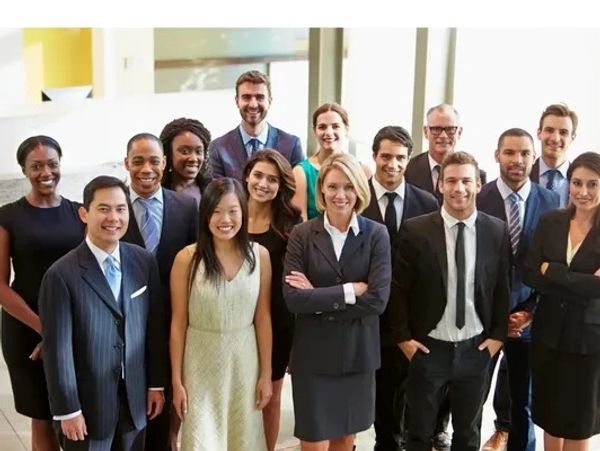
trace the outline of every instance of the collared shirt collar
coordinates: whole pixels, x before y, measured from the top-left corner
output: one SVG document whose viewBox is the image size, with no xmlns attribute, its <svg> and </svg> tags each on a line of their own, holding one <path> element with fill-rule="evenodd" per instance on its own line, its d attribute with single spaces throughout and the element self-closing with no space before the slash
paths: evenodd
<svg viewBox="0 0 600 451">
<path fill-rule="evenodd" d="M 391 192 L 377 181 L 375 175 L 372 178 L 373 187 L 375 192 L 376 198 L 379 201 L 386 193 Z M 405 179 L 403 178 L 402 182 L 398 185 L 394 191 L 399 197 L 402 200 L 404 200 L 406 185 Z"/>
<path fill-rule="evenodd" d="M 428 150 L 427 154 L 429 163 L 430 171 L 431 172 L 433 172 L 434 167 L 439 165 L 440 167 L 440 172 L 441 170 L 441 164 L 434 160 Z"/>
<path fill-rule="evenodd" d="M 503 200 L 506 200 L 514 191 L 503 181 L 500 176 L 497 180 L 497 186 Z M 526 201 L 530 193 L 531 189 L 531 183 L 528 177 L 525 183 L 516 193 L 522 201 Z"/>
<path fill-rule="evenodd" d="M 163 194 L 162 187 L 159 186 L 159 187 L 155 193 L 151 195 L 148 199 L 153 198 L 155 198 L 162 206 L 163 204 Z M 138 195 L 130 186 L 129 193 L 130 191 L 130 199 L 132 206 L 136 200 L 142 196 Z"/>
<path fill-rule="evenodd" d="M 475 227 L 475 224 L 477 216 L 477 209 L 475 209 L 473 213 L 467 218 L 463 220 L 456 219 L 447 212 L 444 206 L 442 206 L 441 211 L 441 215 L 446 227 L 451 228 L 459 222 L 463 222 L 467 228 L 471 229 Z"/>
<path fill-rule="evenodd" d="M 258 140 L 264 148 L 267 142 L 268 135 L 269 129 L 269 125 L 270 124 L 266 123 L 261 133 L 257 136 L 253 136 L 249 135 L 240 123 L 239 129 L 243 140 L 244 146 L 247 146 L 249 141 L 254 138 L 258 139 Z"/>
<path fill-rule="evenodd" d="M 337 234 L 346 234 L 347 232 L 343 232 L 339 230 L 334 226 L 330 224 L 327 214 L 327 212 L 324 212 L 324 227 L 328 233 L 332 234 L 336 233 Z M 350 220 L 349 228 L 348 230 L 352 229 L 355 236 L 358 236 L 360 230 L 358 221 L 357 216 L 354 211 Z"/>
<path fill-rule="evenodd" d="M 567 173 L 570 163 L 567 159 L 561 165 L 556 168 L 555 169 L 559 171 L 565 180 L 567 177 Z M 547 171 L 554 169 L 547 166 L 543 159 L 540 156 L 539 161 L 539 168 L 540 170 L 539 175 L 541 176 L 545 175 Z"/>
<path fill-rule="evenodd" d="M 115 248 L 112 253 L 108 253 L 97 246 L 93 243 L 87 234 L 85 241 L 98 263 L 103 273 L 104 271 L 104 261 L 109 255 L 115 258 L 119 267 L 121 266 L 120 255 L 120 247 L 118 242 Z"/>
</svg>

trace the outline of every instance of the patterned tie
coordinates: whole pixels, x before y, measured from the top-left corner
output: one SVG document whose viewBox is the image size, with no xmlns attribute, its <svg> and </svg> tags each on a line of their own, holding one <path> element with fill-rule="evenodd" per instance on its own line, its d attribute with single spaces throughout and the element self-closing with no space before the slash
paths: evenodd
<svg viewBox="0 0 600 451">
<path fill-rule="evenodd" d="M 435 180 L 434 191 L 435 196 L 439 199 L 440 199 L 444 198 L 439 190 L 439 179 L 441 171 L 441 166 L 438 164 L 436 164 L 433 169 L 434 174 L 436 174 Z"/>
<path fill-rule="evenodd" d="M 546 188 L 550 190 L 554 190 L 554 184 L 555 178 L 559 170 L 553 169 L 546 171 L 545 176 L 546 174 Z"/>
<path fill-rule="evenodd" d="M 513 192 L 509 196 L 510 205 L 508 223 L 511 246 L 513 255 L 516 255 L 519 243 L 521 228 L 521 226 L 519 196 Z"/>
<path fill-rule="evenodd" d="M 456 315 L 455 324 L 458 329 L 462 329 L 465 324 L 465 278 L 466 280 L 465 274 L 466 270 L 465 259 L 464 232 L 465 223 L 459 221 L 457 224 L 458 230 L 456 240 L 455 256 L 456 268 L 456 280 L 457 284 L 456 289 Z"/>
<path fill-rule="evenodd" d="M 155 254 L 159 241 L 159 235 L 158 218 L 159 214 L 157 210 L 158 202 L 155 198 L 146 199 L 139 196 L 136 200 L 142 206 L 144 211 L 142 219 L 142 223 L 140 229 L 145 245 L 146 249 Z"/>
<path fill-rule="evenodd" d="M 256 151 L 260 149 L 260 142 L 257 138 L 253 138 L 249 140 L 249 143 L 251 147 L 251 153 L 255 153 Z"/>
<path fill-rule="evenodd" d="M 386 207 L 385 212 L 384 222 L 388 230 L 389 235 L 392 240 L 397 231 L 397 220 L 396 209 L 394 203 L 397 193 L 393 192 L 386 192 L 385 194 L 388 202 Z"/>
<path fill-rule="evenodd" d="M 114 297 L 118 303 L 119 298 L 121 283 L 121 271 L 118 266 L 116 259 L 111 254 L 104 259 L 103 264 L 106 279 L 110 287 Z"/>
</svg>

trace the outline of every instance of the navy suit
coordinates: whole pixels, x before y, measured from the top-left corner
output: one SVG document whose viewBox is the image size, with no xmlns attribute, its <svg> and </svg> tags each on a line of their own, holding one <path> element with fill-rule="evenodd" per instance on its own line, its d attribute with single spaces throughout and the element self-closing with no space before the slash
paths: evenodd
<svg viewBox="0 0 600 451">
<path fill-rule="evenodd" d="M 404 438 L 404 421 L 406 380 L 408 369 L 408 360 L 390 338 L 388 309 L 380 317 L 381 349 L 381 366 L 376 373 L 376 397 L 375 426 L 376 438 L 375 451 L 401 451 Z M 439 206 L 435 197 L 431 194 L 410 184 L 406 183 L 401 223 L 408 219 L 438 210 Z M 368 182 L 371 194 L 371 201 L 363 213 L 363 216 L 383 224 L 384 222 L 373 185 L 372 178 Z M 394 242 L 398 233 L 390 237 L 390 243 Z"/>
<path fill-rule="evenodd" d="M 209 168 L 214 178 L 229 177 L 242 181 L 243 170 L 249 158 L 238 126 L 224 135 L 215 139 L 210 143 L 208 151 L 209 155 Z M 297 136 L 287 133 L 282 130 L 269 125 L 267 140 L 264 147 L 277 150 L 289 161 L 292 167 L 301 162 L 304 158 L 300 140 Z"/>
<path fill-rule="evenodd" d="M 108 440 L 115 433 L 119 419 L 120 402 L 127 404 L 135 429 L 142 430 L 146 425 L 146 404 L 148 387 L 166 387 L 166 340 L 156 264 L 151 254 L 135 245 L 120 243 L 122 281 L 121 286 L 121 309 L 111 290 L 101 269 L 85 241 L 51 266 L 43 278 L 40 291 L 39 304 L 44 344 L 44 365 L 52 414 L 58 416 L 70 414 L 81 410 L 85 419 L 89 440 Z M 122 364 L 124 368 L 125 401 L 118 395 L 122 377 Z M 67 449 L 78 442 L 66 441 Z"/>
<path fill-rule="evenodd" d="M 507 340 L 504 350 L 508 368 L 508 381 L 502 363 L 498 375 L 494 399 L 494 406 L 498 419 L 497 429 L 505 427 L 507 422 L 510 427 L 508 451 L 535 451 L 535 440 L 534 427 L 531 417 L 531 375 L 530 371 L 531 361 L 529 328 L 527 328 L 521 338 Z M 525 214 L 516 255 L 511 256 L 511 296 L 508 310 L 512 312 L 525 310 L 531 312 L 535 309 L 536 299 L 533 289 L 523 282 L 524 262 L 529 250 L 541 214 L 551 209 L 558 208 L 560 201 L 558 194 L 544 188 L 535 183 L 531 183 L 531 190 L 525 202 Z M 495 180 L 483 187 L 477 198 L 478 209 L 507 222 L 505 204 Z M 492 372 L 494 365 L 490 366 Z"/>
</svg>

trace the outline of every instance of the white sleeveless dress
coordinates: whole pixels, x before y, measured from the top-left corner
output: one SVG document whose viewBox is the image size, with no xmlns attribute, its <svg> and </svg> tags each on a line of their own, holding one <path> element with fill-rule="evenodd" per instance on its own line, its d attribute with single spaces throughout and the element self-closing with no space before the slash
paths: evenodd
<svg viewBox="0 0 600 451">
<path fill-rule="evenodd" d="M 222 280 L 217 286 L 205 280 L 203 261 L 199 265 L 189 299 L 189 325 L 187 330 L 183 364 L 183 381 L 188 397 L 188 411 L 182 426 L 181 451 L 259 451 L 266 450 L 261 411 L 255 408 L 255 388 L 259 373 L 259 359 L 253 320 L 258 297 L 260 280 L 260 265 L 258 244 L 254 243 L 252 247 L 256 262 L 255 270 L 249 274 L 249 265 L 246 261 L 231 281 Z"/>
</svg>

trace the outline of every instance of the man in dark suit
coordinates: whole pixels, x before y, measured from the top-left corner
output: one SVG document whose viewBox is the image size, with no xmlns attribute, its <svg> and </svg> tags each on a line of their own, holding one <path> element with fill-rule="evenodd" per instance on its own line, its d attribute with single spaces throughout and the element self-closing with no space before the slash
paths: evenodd
<svg viewBox="0 0 600 451">
<path fill-rule="evenodd" d="M 528 251 L 541 214 L 550 209 L 559 208 L 559 195 L 529 181 L 535 155 L 533 139 L 529 133 L 522 129 L 514 128 L 505 131 L 500 135 L 495 153 L 496 160 L 499 164 L 500 177 L 484 186 L 477 199 L 477 206 L 479 210 L 503 220 L 508 226 L 512 252 L 511 293 L 509 308 L 509 336 L 504 349 L 508 370 L 508 384 L 510 396 L 511 414 L 510 435 L 497 424 L 496 431 L 482 448 L 487 451 L 502 451 L 507 444 L 509 451 L 535 451 L 535 441 L 534 426 L 531 419 L 530 332 L 530 325 L 535 304 L 535 297 L 532 289 L 523 283 L 523 270 L 525 257 Z M 498 379 L 503 374 L 499 372 Z M 498 380 L 497 385 L 503 382 Z"/>
<path fill-rule="evenodd" d="M 231 177 L 241 181 L 244 166 L 253 152 L 265 148 L 270 148 L 278 151 L 294 166 L 304 159 L 301 143 L 299 138 L 273 126 L 267 123 L 266 117 L 272 100 L 270 81 L 266 75 L 255 70 L 243 73 L 236 82 L 236 104 L 239 110 L 242 120 L 240 125 L 224 135 L 213 140 L 209 146 L 209 169 L 214 177 Z"/>
<path fill-rule="evenodd" d="M 544 111 L 540 119 L 537 136 L 541 144 L 541 156 L 535 161 L 530 176 L 531 180 L 559 194 L 561 207 L 565 207 L 568 203 L 568 189 L 567 172 L 569 164 L 567 157 L 567 152 L 576 135 L 578 120 L 577 114 L 564 103 L 549 105 Z"/>
<path fill-rule="evenodd" d="M 65 451 L 76 450 L 108 451 L 112 449 L 143 451 L 147 415 L 152 418 L 159 414 L 164 404 L 163 389 L 166 385 L 166 338 L 162 320 L 162 309 L 156 264 L 151 254 L 140 247 L 119 242 L 126 229 L 129 217 L 127 188 L 122 182 L 114 177 L 100 176 L 91 181 L 84 189 L 84 206 L 80 208 L 80 217 L 87 226 L 86 240 L 51 266 L 42 282 L 39 301 L 44 345 L 44 364 L 52 412 L 55 420 L 60 421 L 59 430 L 61 445 Z"/>
<path fill-rule="evenodd" d="M 448 155 L 442 163 L 440 190 L 443 195 L 442 210 L 408 220 L 402 225 L 397 245 L 390 300 L 390 325 L 393 338 L 410 362 L 407 389 L 407 403 L 410 411 L 407 451 L 429 451 L 440 405 L 447 392 L 450 400 L 453 428 L 452 449 L 464 451 L 479 451 L 481 417 L 491 358 L 499 351 L 506 336 L 509 292 L 509 243 L 506 225 L 500 220 L 478 211 L 475 206 L 476 196 L 481 187 L 477 163 L 473 157 L 463 152 L 455 152 Z"/>
<path fill-rule="evenodd" d="M 398 126 L 386 126 L 377 132 L 372 145 L 373 157 L 376 167 L 374 176 L 368 181 L 372 199 L 363 213 L 364 216 L 387 226 L 391 245 L 395 241 L 401 221 L 437 210 L 439 206 L 436 199 L 432 194 L 406 183 L 404 179 L 404 172 L 412 151 L 413 143 L 408 131 Z M 376 404 L 375 425 L 376 441 L 374 450 L 379 451 L 399 451 L 403 449 L 404 439 L 404 400 L 408 361 L 390 338 L 387 309 L 380 317 L 381 351 L 381 366 L 376 373 Z"/>
<path fill-rule="evenodd" d="M 428 141 L 428 150 L 411 159 L 406 170 L 406 178 L 407 182 L 433 194 L 437 197 L 440 204 L 442 203 L 442 196 L 437 185 L 441 165 L 445 156 L 454 150 L 463 130 L 457 110 L 447 104 L 440 104 L 429 109 L 426 115 L 427 124 L 423 127 L 424 133 Z M 480 169 L 480 177 L 483 185 L 486 181 L 486 172 Z"/>
<path fill-rule="evenodd" d="M 170 272 L 176 255 L 183 247 L 196 241 L 198 217 L 198 208 L 194 198 L 160 187 L 166 161 L 161 142 L 155 135 L 143 133 L 131 138 L 127 145 L 127 155 L 125 159 L 125 166 L 129 173 L 130 183 L 131 219 L 123 240 L 146 248 L 155 256 L 159 271 L 163 306 L 165 313 L 163 321 L 166 335 L 169 336 L 171 314 L 170 293 Z M 166 450 L 175 449 L 179 424 L 177 417 L 171 406 L 171 385 L 164 391 L 168 404 L 160 415 L 148 424 L 146 450 Z"/>
</svg>

